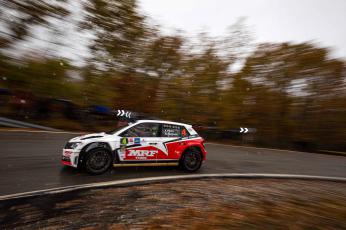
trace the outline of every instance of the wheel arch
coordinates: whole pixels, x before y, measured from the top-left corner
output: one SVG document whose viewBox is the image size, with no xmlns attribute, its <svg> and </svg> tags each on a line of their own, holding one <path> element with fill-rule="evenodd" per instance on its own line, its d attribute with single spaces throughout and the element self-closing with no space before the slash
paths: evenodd
<svg viewBox="0 0 346 230">
<path fill-rule="evenodd" d="M 100 148 L 106 149 L 111 155 L 113 159 L 114 158 L 111 147 L 107 142 L 92 142 L 83 147 L 80 153 L 78 160 L 78 166 L 76 167 L 80 168 L 82 166 L 85 159 L 88 154 L 89 151 L 93 149 Z"/>
<path fill-rule="evenodd" d="M 182 160 L 183 156 L 185 155 L 188 150 L 193 149 L 197 150 L 201 156 L 203 161 L 204 159 L 204 155 L 202 151 L 201 146 L 197 145 L 198 144 L 195 144 L 191 145 L 185 146 L 187 147 L 183 150 L 181 155 L 179 161 Z"/>
</svg>

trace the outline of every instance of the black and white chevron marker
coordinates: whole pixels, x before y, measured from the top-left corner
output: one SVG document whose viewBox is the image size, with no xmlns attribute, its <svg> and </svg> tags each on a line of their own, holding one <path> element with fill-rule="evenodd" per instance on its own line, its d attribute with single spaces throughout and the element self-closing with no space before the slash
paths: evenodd
<svg viewBox="0 0 346 230">
<path fill-rule="evenodd" d="M 118 117 L 122 117 L 131 118 L 131 116 L 132 112 L 123 110 L 117 110 L 117 115 Z"/>
<path fill-rule="evenodd" d="M 249 129 L 247 128 L 240 127 L 240 133 L 248 133 Z"/>
</svg>

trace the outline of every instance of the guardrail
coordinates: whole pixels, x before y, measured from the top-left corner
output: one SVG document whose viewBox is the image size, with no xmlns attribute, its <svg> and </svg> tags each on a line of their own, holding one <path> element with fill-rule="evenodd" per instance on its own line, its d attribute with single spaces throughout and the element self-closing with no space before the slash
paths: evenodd
<svg viewBox="0 0 346 230">
<path fill-rule="evenodd" d="M 15 120 L 3 117 L 0 117 L 0 125 L 8 127 L 17 128 L 31 128 L 43 130 L 50 131 L 62 131 L 60 130 L 49 127 L 38 125 L 26 122 Z"/>
</svg>

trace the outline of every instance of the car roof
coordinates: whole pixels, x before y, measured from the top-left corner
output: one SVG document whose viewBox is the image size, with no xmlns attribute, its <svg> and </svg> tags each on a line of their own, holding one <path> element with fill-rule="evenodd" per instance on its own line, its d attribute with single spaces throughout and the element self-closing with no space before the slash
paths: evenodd
<svg viewBox="0 0 346 230">
<path fill-rule="evenodd" d="M 151 122 L 160 123 L 171 124 L 176 125 L 187 126 L 191 126 L 191 125 L 183 123 L 169 121 L 161 120 L 138 120 L 134 123 L 138 123 Z"/>
</svg>

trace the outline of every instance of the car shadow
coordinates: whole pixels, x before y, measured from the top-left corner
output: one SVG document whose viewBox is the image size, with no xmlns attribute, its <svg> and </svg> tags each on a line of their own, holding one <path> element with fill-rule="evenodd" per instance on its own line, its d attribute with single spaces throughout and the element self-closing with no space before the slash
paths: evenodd
<svg viewBox="0 0 346 230">
<path fill-rule="evenodd" d="M 172 175 L 176 175 L 187 174 L 183 171 L 177 167 L 169 166 L 143 166 L 139 167 L 134 166 L 122 167 L 114 167 L 107 171 L 106 173 L 98 175 L 92 175 L 88 174 L 85 170 L 78 169 L 67 166 L 63 166 L 60 171 L 60 180 L 68 181 L 75 180 L 79 181 L 91 182 L 109 180 L 115 180 L 128 179 L 148 177 L 167 176 Z M 91 178 L 90 181 L 88 181 L 88 178 Z"/>
</svg>

